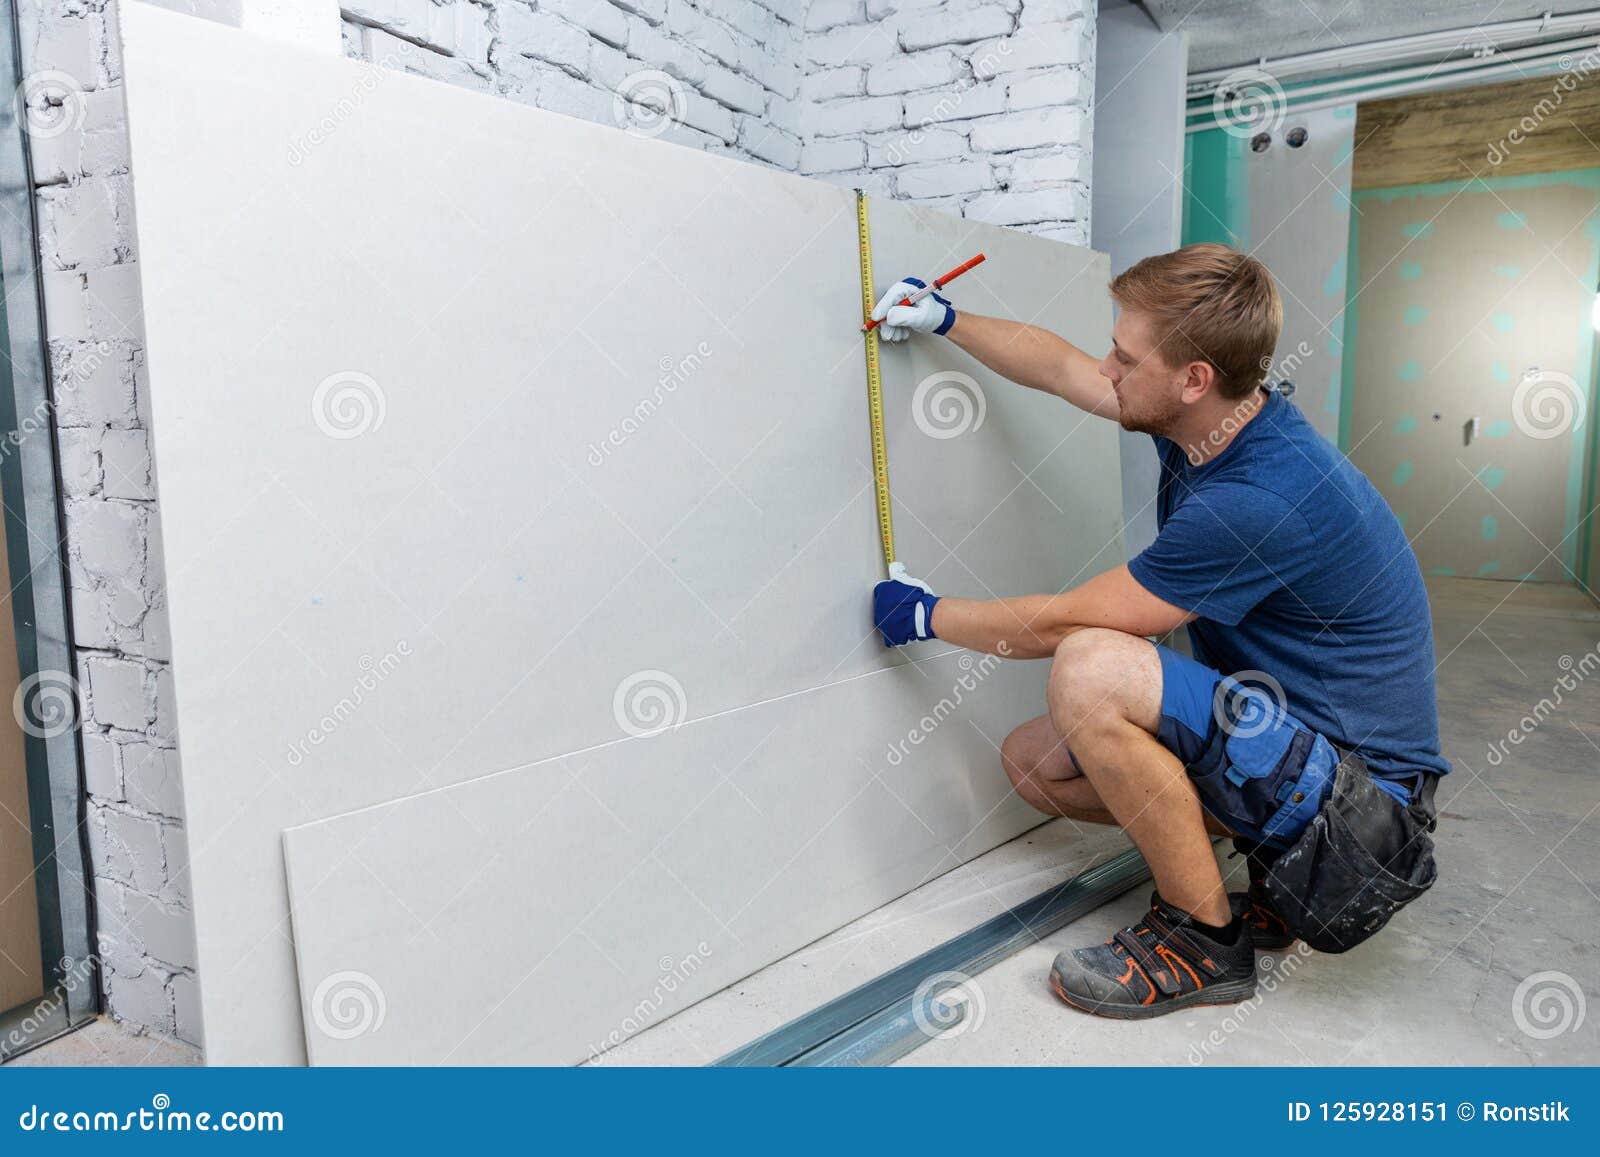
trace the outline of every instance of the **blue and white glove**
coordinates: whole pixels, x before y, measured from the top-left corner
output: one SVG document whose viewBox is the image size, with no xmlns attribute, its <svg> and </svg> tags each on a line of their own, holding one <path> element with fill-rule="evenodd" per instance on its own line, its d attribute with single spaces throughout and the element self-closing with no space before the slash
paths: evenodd
<svg viewBox="0 0 1600 1157">
<path fill-rule="evenodd" d="M 954 323 L 956 312 L 950 302 L 936 292 L 928 295 L 912 306 L 897 305 L 914 291 L 925 287 L 925 283 L 916 277 L 905 277 L 895 285 L 879 300 L 870 317 L 881 322 L 878 332 L 882 340 L 890 342 L 904 341 L 912 331 L 944 335 Z"/>
<path fill-rule="evenodd" d="M 903 564 L 896 562 L 889 566 L 890 578 L 876 584 L 873 594 L 874 621 L 887 647 L 892 647 L 935 638 L 931 625 L 933 608 L 939 599 L 926 582 L 908 576 Z"/>
</svg>

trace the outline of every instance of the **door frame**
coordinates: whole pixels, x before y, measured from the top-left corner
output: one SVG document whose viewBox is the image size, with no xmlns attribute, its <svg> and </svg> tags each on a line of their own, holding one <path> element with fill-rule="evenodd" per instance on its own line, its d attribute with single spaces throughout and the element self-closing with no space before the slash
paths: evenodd
<svg viewBox="0 0 1600 1157">
<path fill-rule="evenodd" d="M 100 1008 L 99 960 L 94 950 L 93 878 L 89 868 L 81 739 L 82 701 L 75 675 L 53 388 L 46 351 L 31 167 L 25 134 L 14 99 L 0 101 L 0 331 L 0 488 L 3 492 L 10 588 L 22 684 L 11 706 L 25 732 L 26 769 L 40 926 L 43 996 L 18 1008 L 0 1011 L 0 1061 L 95 1018 Z M 0 0 L 0 76 L 8 99 L 22 84 L 17 17 L 13 0 Z"/>
</svg>

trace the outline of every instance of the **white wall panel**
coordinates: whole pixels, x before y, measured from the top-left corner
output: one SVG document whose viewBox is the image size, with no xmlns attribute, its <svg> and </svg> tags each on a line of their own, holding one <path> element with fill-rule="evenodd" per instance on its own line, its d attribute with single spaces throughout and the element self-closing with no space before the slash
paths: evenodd
<svg viewBox="0 0 1600 1157">
<path fill-rule="evenodd" d="M 856 715 L 890 709 L 907 684 L 941 690 L 871 639 L 866 587 L 880 573 L 866 434 L 852 194 L 839 189 L 303 50 L 130 3 L 123 10 L 130 129 L 208 1058 L 215 1063 L 295 1062 L 305 1058 L 280 839 L 284 829 L 403 799 L 408 817 L 459 797 L 436 789 L 506 771 L 527 793 L 554 792 L 532 767 L 627 736 L 614 697 L 638 672 L 665 671 L 675 717 L 711 730 L 771 699 L 813 712 L 808 691 L 853 679 Z M 980 373 L 944 342 L 885 357 L 903 557 L 955 594 L 1058 588 L 1095 558 L 1118 559 L 1115 429 Z M 1083 250 L 880 205 L 880 267 L 942 267 L 948 250 L 987 248 L 991 263 L 961 291 L 975 308 L 1030 305 L 1075 341 L 1105 342 L 1104 260 Z M 811 908 L 752 911 L 763 927 L 825 930 L 915 884 L 932 844 L 875 821 L 838 849 Z M 818 830 L 826 803 L 860 771 L 832 767 L 815 794 L 796 791 L 770 819 L 731 816 L 682 855 L 717 858 L 715 839 L 736 838 L 778 867 L 790 833 Z M 926 372 L 967 368 L 985 395 L 985 423 L 954 439 L 923 435 L 909 406 Z M 530 829 L 529 840 L 574 842 L 552 887 L 599 900 L 622 864 L 564 817 L 559 833 Z M 971 776 L 934 833 L 950 845 L 999 797 L 994 759 L 968 760 L 939 736 L 936 766 Z M 655 736 L 651 763 L 616 769 L 640 800 L 702 769 Z M 403 861 L 443 874 L 451 822 L 439 814 L 437 841 L 407 837 Z M 296 930 L 361 926 L 356 912 L 297 901 Z M 496 888 L 538 885 L 489 873 L 472 878 L 478 916 L 505 909 Z M 1029 821 L 1003 808 L 959 854 L 973 855 Z M 757 934 L 745 971 L 801 942 Z M 479 1056 L 531 1056 L 529 1038 L 485 1041 Z M 820 774 L 798 744 L 785 770 L 793 787 Z M 365 945 L 392 963 L 415 954 L 376 935 Z M 1039 710 L 1037 694 L 1018 692 L 1015 716 Z M 386 880 L 401 904 L 415 880 Z M 491 939 L 515 930 L 462 925 Z M 428 1043 L 409 1034 L 392 1057 Z M 439 991 L 446 977 L 409 976 Z M 849 749 L 876 751 L 864 731 Z"/>
<path fill-rule="evenodd" d="M 708 995 L 1039 822 L 1000 772 L 993 747 L 1025 704 L 1042 704 L 1042 667 L 947 653 L 918 666 L 874 673 L 787 698 L 295 829 L 285 834 L 308 1049 L 313 1064 L 541 1064 L 578 1062 Z M 920 722 L 942 697 L 956 710 L 926 730 Z"/>
</svg>

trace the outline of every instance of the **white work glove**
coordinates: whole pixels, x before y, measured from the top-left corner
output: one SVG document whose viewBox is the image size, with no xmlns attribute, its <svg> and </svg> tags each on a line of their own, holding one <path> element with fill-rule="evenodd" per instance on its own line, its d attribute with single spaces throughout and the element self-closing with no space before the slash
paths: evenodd
<svg viewBox="0 0 1600 1157">
<path fill-rule="evenodd" d="M 890 342 L 904 341 L 913 331 L 943 335 L 955 322 L 956 312 L 948 301 L 936 292 L 925 297 L 912 306 L 903 306 L 896 304 L 915 291 L 925 287 L 925 282 L 915 277 L 905 277 L 894 285 L 878 302 L 871 315 L 871 319 L 881 321 L 878 331 L 882 340 Z"/>
</svg>

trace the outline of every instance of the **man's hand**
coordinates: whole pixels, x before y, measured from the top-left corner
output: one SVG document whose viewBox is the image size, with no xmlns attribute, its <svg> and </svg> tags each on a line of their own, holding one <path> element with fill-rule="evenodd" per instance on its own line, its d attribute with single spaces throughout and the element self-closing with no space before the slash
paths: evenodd
<svg viewBox="0 0 1600 1157">
<path fill-rule="evenodd" d="M 923 281 L 914 277 L 906 277 L 894 285 L 878 302 L 871 315 L 871 319 L 882 321 L 878 331 L 883 341 L 896 342 L 905 340 L 912 331 L 944 335 L 955 322 L 956 312 L 948 301 L 937 293 L 931 293 L 910 307 L 896 304 L 926 286 Z"/>
<path fill-rule="evenodd" d="M 897 562 L 889 566 L 890 578 L 876 584 L 873 594 L 874 622 L 888 648 L 915 641 L 929 640 L 935 637 L 932 630 L 932 614 L 934 606 L 939 600 L 926 582 L 908 576 L 903 564 Z"/>
</svg>

